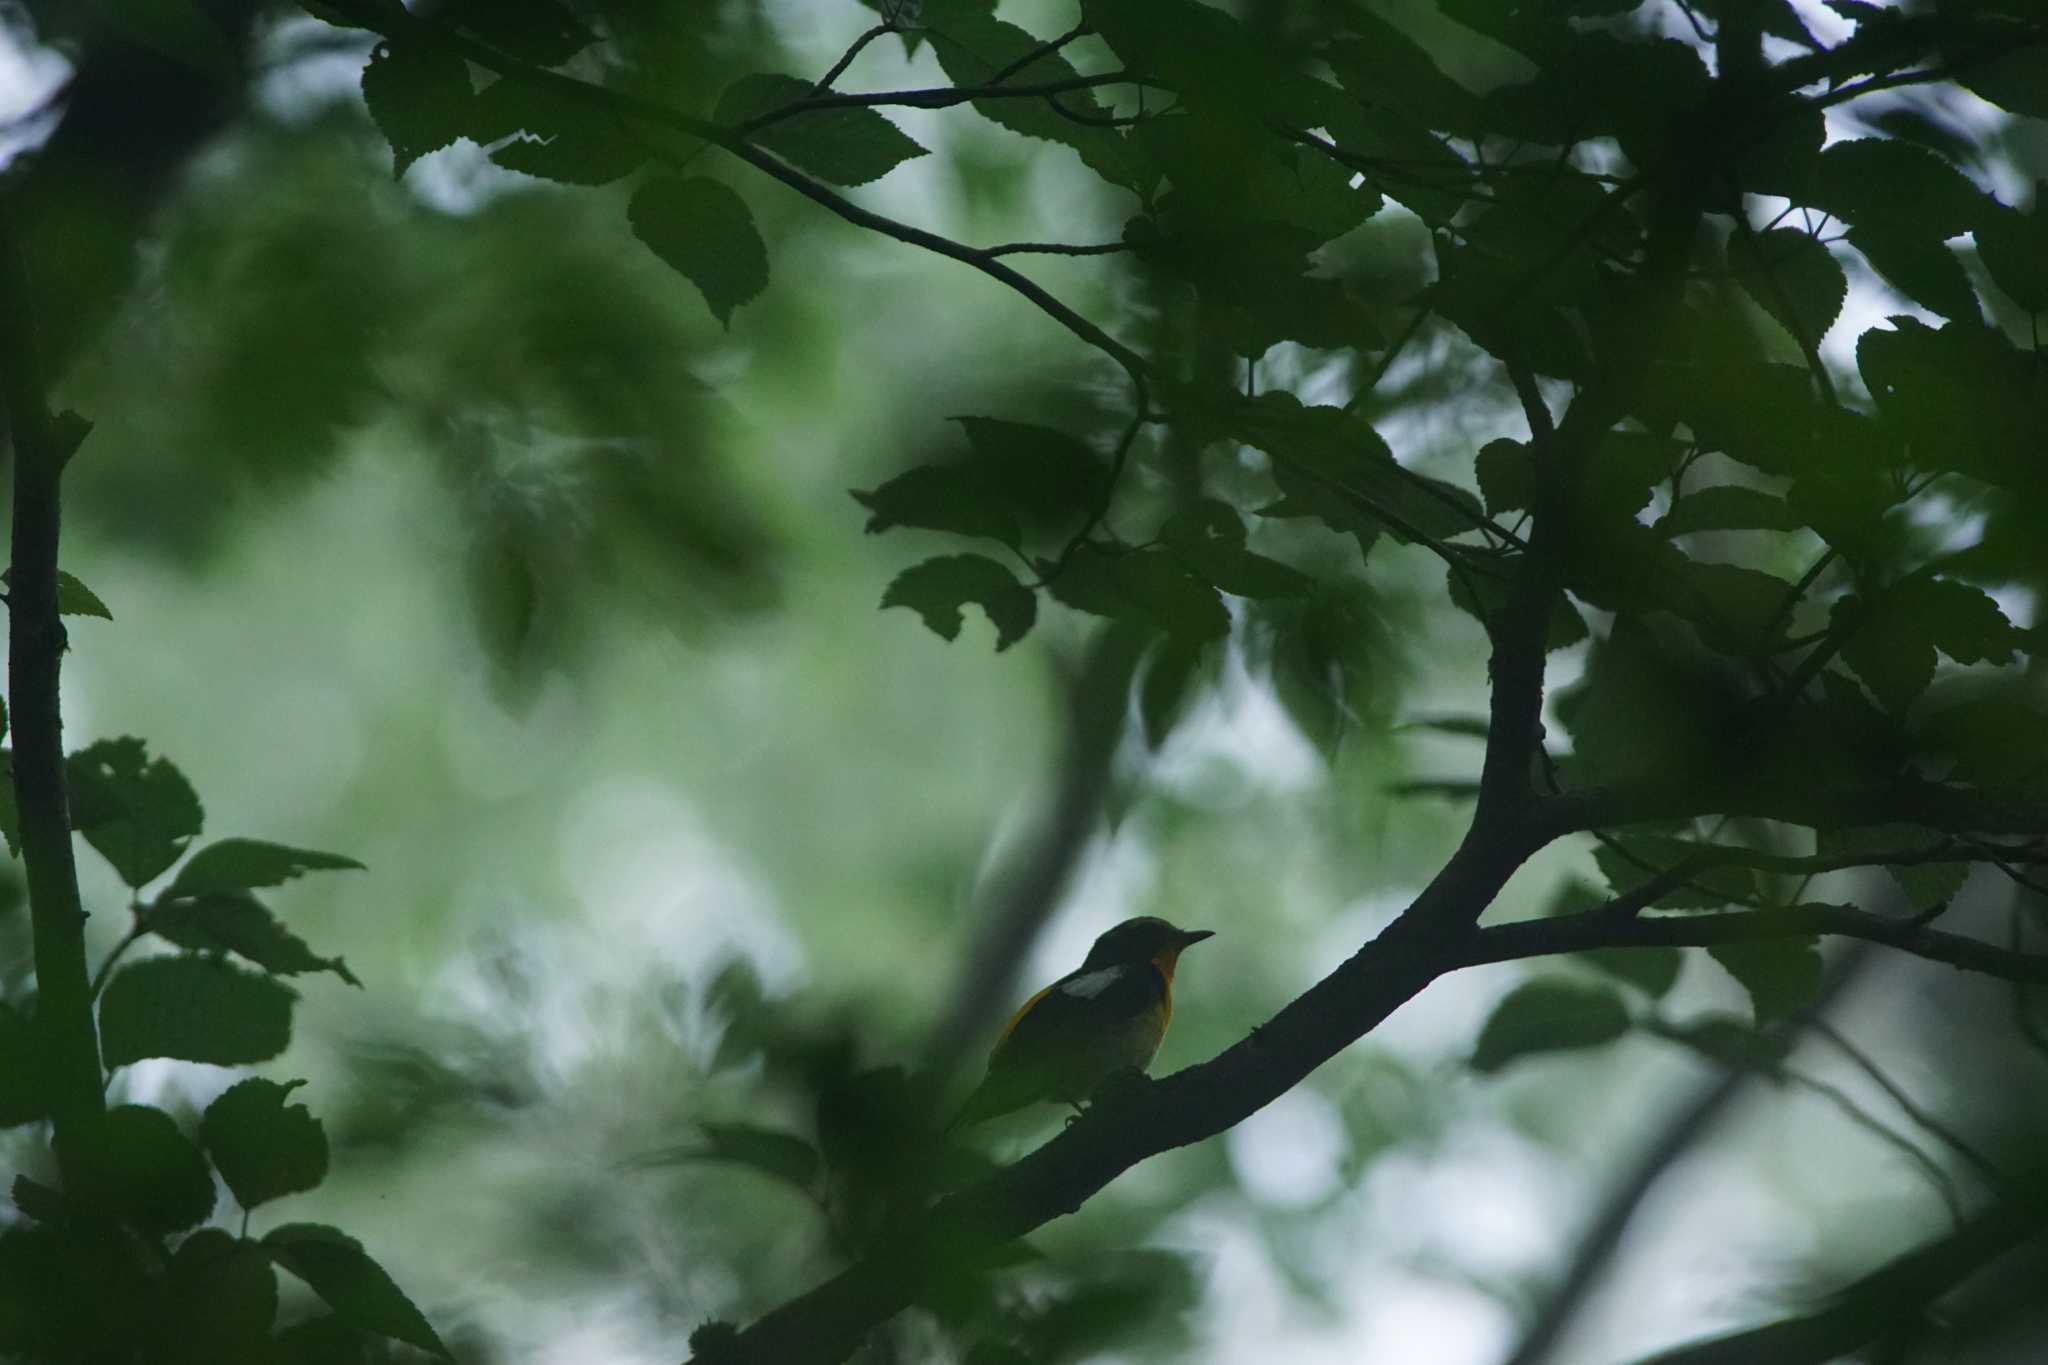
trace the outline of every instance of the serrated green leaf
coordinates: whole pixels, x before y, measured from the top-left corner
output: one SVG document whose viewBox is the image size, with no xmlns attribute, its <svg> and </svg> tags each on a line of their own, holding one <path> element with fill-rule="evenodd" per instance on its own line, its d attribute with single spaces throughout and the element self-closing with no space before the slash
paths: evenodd
<svg viewBox="0 0 2048 1365">
<path fill-rule="evenodd" d="M 132 963 L 120 969 L 108 983 L 100 1004 L 101 1049 L 106 1064 L 112 1068 L 154 1056 L 224 1065 L 263 1062 L 281 1053 L 290 1042 L 291 1013 L 297 993 L 270 977 L 241 970 L 225 962 L 195 955 L 176 955 Z"/>
<path fill-rule="evenodd" d="M 1847 631 L 1840 655 L 1890 711 L 1904 712 L 1934 678 L 1937 650 L 1959 663 L 2010 663 L 2021 638 L 1993 599 L 1977 587 L 1946 579 L 1916 577 L 1871 601 L 1851 594 L 1838 601 L 1834 610 L 1837 626 Z"/>
<path fill-rule="evenodd" d="M 232 1086 L 208 1106 L 201 1125 L 201 1141 L 242 1209 L 248 1210 L 281 1196 L 316 1188 L 328 1171 L 328 1143 L 322 1126 L 303 1104 L 286 1104 L 291 1091 L 306 1082 L 300 1080 L 282 1084 L 254 1077 Z"/>
<path fill-rule="evenodd" d="M 172 943 L 194 951 L 236 954 L 273 974 L 290 975 L 327 970 L 360 989 L 361 983 L 341 958 L 322 958 L 282 925 L 255 897 L 242 890 L 215 890 L 191 896 L 161 897 L 144 921 L 149 931 Z"/>
<path fill-rule="evenodd" d="M 1561 978 L 1540 978 L 1523 983 L 1507 995 L 1495 1008 L 1481 1032 L 1469 1065 L 1476 1071 L 1489 1075 L 1524 1057 L 1555 1052 L 1584 1050 L 1602 1046 L 1623 1036 L 1631 1026 L 1628 1010 L 1620 995 L 1610 989 Z"/>
<path fill-rule="evenodd" d="M 130 887 L 140 888 L 168 869 L 202 827 L 203 812 L 195 792 L 179 770 L 166 759 L 150 757 L 141 738 L 125 737 L 97 742 L 67 758 L 67 785 L 73 825 L 112 865 Z"/>
<path fill-rule="evenodd" d="M 217 841 L 197 851 L 180 869 L 163 895 L 167 897 L 194 896 L 207 892 L 277 886 L 314 870 L 363 870 L 364 864 L 350 857 L 245 838 L 230 838 Z"/>
<path fill-rule="evenodd" d="M 1869 138 L 1836 142 L 1821 153 L 1809 202 L 1855 227 L 1880 226 L 1902 236 L 1938 241 L 1969 231 L 1983 213 L 1984 198 L 1962 174 L 1926 150 L 1893 139 Z"/>
<path fill-rule="evenodd" d="M 173 1231 L 201 1223 L 214 1208 L 215 1190 L 206 1162 L 195 1145 L 181 1133 L 169 1114 L 148 1106 L 124 1105 L 72 1122 L 56 1136 L 67 1180 L 66 1201 L 84 1211 L 132 1220 L 158 1232 Z"/>
<path fill-rule="evenodd" d="M 1855 854 L 1879 855 L 1923 848 L 1937 841 L 1933 832 L 1913 825 L 1893 824 L 1889 825 L 1820 830 L 1816 835 L 1816 852 L 1831 856 Z M 1879 863 L 1902 890 L 1915 913 L 1952 901 L 1970 874 L 1968 862 L 1923 863 Z"/>
<path fill-rule="evenodd" d="M 568 9 L 552 0 L 452 0 L 435 17 L 468 30 L 487 44 L 522 60 L 543 67 L 560 65 L 594 41 L 594 35 Z"/>
<path fill-rule="evenodd" d="M 728 328 L 733 310 L 760 294 L 770 278 L 767 253 L 745 202 L 725 184 L 704 178 L 665 176 L 643 184 L 633 196 L 627 212 L 636 235 L 665 262 L 699 287 L 714 315 Z"/>
<path fill-rule="evenodd" d="M 758 128 L 747 136 L 802 171 L 835 184 L 855 187 L 876 180 L 907 160 L 926 155 L 928 151 L 872 107 L 842 107 L 807 111 Z M 713 120 L 729 127 L 740 128 L 755 119 L 804 101 L 814 95 L 811 83 L 782 74 L 745 75 L 727 87 L 717 103 Z"/>
<path fill-rule="evenodd" d="M 1666 872 L 1676 868 L 1713 846 L 1668 836 L 1634 833 L 1610 838 L 1595 850 L 1595 860 L 1616 895 L 1626 894 Z M 1755 874 L 1748 869 L 1736 866 L 1718 866 L 1699 871 L 1683 884 L 1651 903 L 1653 909 L 1718 909 L 1755 900 L 1757 893 Z"/>
<path fill-rule="evenodd" d="M 422 42 L 380 43 L 375 47 L 362 76 L 362 91 L 371 115 L 394 152 L 394 175 L 401 177 L 415 160 L 466 136 L 470 132 L 472 91 L 467 67 L 459 56 L 437 45 Z"/>
<path fill-rule="evenodd" d="M 95 617 L 111 621 L 113 617 L 105 603 L 79 579 L 65 571 L 59 570 L 56 577 L 58 611 L 62 615 Z"/>
<path fill-rule="evenodd" d="M 1818 996 L 1824 967 L 1816 941 L 1811 937 L 1789 937 L 1785 939 L 1715 945 L 1707 951 L 1748 992 L 1757 1024 L 1766 1025 L 1811 1005 Z"/>
<path fill-rule="evenodd" d="M 261 1244 L 277 1265 L 303 1281 L 330 1306 L 337 1318 L 350 1327 L 411 1345 L 445 1360 L 454 1359 L 424 1316 L 356 1240 L 327 1225 L 301 1223 L 281 1226 L 265 1235 Z"/>
<path fill-rule="evenodd" d="M 1738 236 L 1731 251 L 1740 282 L 1751 298 L 1803 345 L 1817 345 L 1837 319 L 1847 292 L 1846 274 L 1830 252 L 1816 238 L 1796 229 L 1775 228 L 1756 235 L 1754 240 Z"/>
<path fill-rule="evenodd" d="M 984 556 L 970 554 L 933 558 L 904 571 L 891 582 L 880 603 L 883 609 L 899 605 L 916 611 L 930 629 L 948 641 L 956 639 L 963 622 L 962 605 L 970 602 L 981 607 L 997 630 L 997 649 L 1001 651 L 1025 636 L 1036 619 L 1036 598 L 1032 590 L 1020 584 L 1005 566 Z"/>
</svg>

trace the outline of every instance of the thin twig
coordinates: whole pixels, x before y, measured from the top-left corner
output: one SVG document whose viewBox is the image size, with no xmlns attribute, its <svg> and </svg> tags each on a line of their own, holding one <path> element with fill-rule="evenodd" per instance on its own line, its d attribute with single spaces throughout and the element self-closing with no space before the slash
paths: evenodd
<svg viewBox="0 0 2048 1365">
<path fill-rule="evenodd" d="M 1886 1094 L 1911 1122 L 1946 1145 L 1972 1167 L 1990 1187 L 2008 1195 L 2012 1193 L 2011 1180 L 1981 1151 L 1947 1124 L 1922 1107 L 1864 1051 L 1852 1040 L 1823 1018 L 1810 1018 L 1807 1022 L 1814 1032 L 1825 1039 Z"/>
<path fill-rule="evenodd" d="M 1122 242 L 1083 244 L 1030 242 L 1015 242 L 981 249 L 981 254 L 990 259 L 1013 254 L 1045 254 L 1069 256 L 1091 256 L 1121 253 L 1132 249 L 1129 243 Z"/>
<path fill-rule="evenodd" d="M 877 39 L 897 30 L 894 22 L 885 20 L 862 33 L 836 62 L 812 87 L 813 94 L 818 95 L 829 91 L 834 83 L 851 65 L 868 45 Z"/>
</svg>

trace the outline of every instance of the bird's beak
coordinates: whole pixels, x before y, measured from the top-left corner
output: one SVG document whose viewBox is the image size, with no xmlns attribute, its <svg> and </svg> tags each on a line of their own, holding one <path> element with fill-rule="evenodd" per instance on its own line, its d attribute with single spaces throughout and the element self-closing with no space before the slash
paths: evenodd
<svg viewBox="0 0 2048 1365">
<path fill-rule="evenodd" d="M 1196 943 L 1214 936 L 1214 931 L 1204 930 L 1182 931 L 1180 945 L 1183 949 Z"/>
</svg>

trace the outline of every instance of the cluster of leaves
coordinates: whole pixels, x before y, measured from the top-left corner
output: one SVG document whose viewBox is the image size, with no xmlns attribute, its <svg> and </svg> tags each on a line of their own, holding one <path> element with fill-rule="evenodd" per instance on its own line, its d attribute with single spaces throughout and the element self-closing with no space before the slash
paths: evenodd
<svg viewBox="0 0 2048 1365">
<path fill-rule="evenodd" d="M 305 1082 L 246 1078 L 208 1104 L 192 1132 L 162 1108 L 126 1103 L 64 1126 L 55 1145 L 61 1188 L 22 1174 L 11 1188 L 18 1219 L 0 1233 L 0 1350 L 39 1360 L 339 1361 L 365 1359 L 378 1340 L 392 1339 L 447 1358 L 432 1327 L 359 1243 L 332 1225 L 287 1222 L 250 1237 L 246 1216 L 265 1203 L 317 1187 L 328 1173 L 328 1142 L 321 1122 L 289 1096 Z M 318 956 L 254 894 L 314 871 L 362 867 L 348 857 L 245 838 L 222 838 L 195 848 L 204 813 L 183 773 L 132 737 L 90 744 L 66 761 L 74 828 L 134 892 L 132 930 L 109 954 L 95 983 L 101 1052 L 107 1075 L 148 1057 L 236 1066 L 271 1060 L 288 1046 L 296 992 L 279 978 L 324 971 L 359 985 L 342 959 Z M 0 1125 L 19 1126 L 48 1119 L 56 1086 L 34 1001 L 0 1001 Z M 328 1313 L 280 1329 L 278 1269 L 302 1281 L 327 1304 Z M 244 1214 L 239 1235 L 218 1225 L 216 1175 Z M 175 950 L 116 966 L 129 947 L 146 939 Z"/>
</svg>

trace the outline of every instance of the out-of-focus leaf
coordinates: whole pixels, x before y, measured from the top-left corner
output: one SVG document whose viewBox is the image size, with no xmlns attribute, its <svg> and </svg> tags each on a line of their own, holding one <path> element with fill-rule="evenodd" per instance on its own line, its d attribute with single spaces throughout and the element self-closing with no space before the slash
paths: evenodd
<svg viewBox="0 0 2048 1365">
<path fill-rule="evenodd" d="M 288 1046 L 295 991 L 268 976 L 250 973 L 220 961 L 195 955 L 159 957 L 123 966 L 107 984 L 100 1006 L 101 1051 L 110 1068 L 150 1057 L 167 1057 L 226 1066 L 269 1060 Z"/>
<path fill-rule="evenodd" d="M 816 110 L 779 120 L 748 134 L 752 139 L 805 172 L 838 185 L 857 186 L 876 180 L 905 161 L 927 154 L 925 149 L 873 108 L 843 107 Z M 810 83 L 793 77 L 766 73 L 744 76 L 724 90 L 712 117 L 731 128 L 810 98 L 814 93 Z"/>
<path fill-rule="evenodd" d="M 1888 825 L 1819 830 L 1816 836 L 1816 852 L 1829 856 L 1857 854 L 1878 855 L 1922 849 L 1938 841 L 1931 831 L 1910 825 Z M 1971 866 L 1966 862 L 1911 862 L 1880 864 L 1905 894 L 1914 912 L 1923 911 L 1952 900 L 1969 876 Z"/>
<path fill-rule="evenodd" d="M 1595 851 L 1596 861 L 1616 895 L 1628 893 L 1663 874 L 1686 864 L 1709 846 L 1691 841 L 1659 835 L 1634 833 L 1612 837 Z M 1745 868 L 1725 865 L 1703 869 L 1650 904 L 1655 909 L 1719 909 L 1753 900 L 1757 893 L 1754 873 Z"/>
<path fill-rule="evenodd" d="M 244 838 L 221 839 L 199 850 L 181 867 L 164 894 L 168 896 L 193 896 L 214 891 L 277 886 L 313 870 L 362 870 L 364 865 L 350 857 Z"/>
<path fill-rule="evenodd" d="M 732 310 L 757 296 L 769 283 L 768 255 L 745 202 L 725 184 L 705 178 L 666 176 L 648 181 L 636 191 L 629 206 L 629 217 L 636 235 L 665 262 L 696 284 L 721 324 L 729 327 Z"/>
<path fill-rule="evenodd" d="M 270 910 L 245 891 L 204 891 L 195 896 L 161 897 L 146 918 L 149 931 L 178 946 L 200 952 L 234 953 L 274 974 L 290 975 L 329 970 L 351 985 L 362 986 L 342 958 L 320 958 L 309 946 L 279 923 Z"/>
<path fill-rule="evenodd" d="M 155 1231 L 173 1231 L 200 1223 L 214 1208 L 215 1190 L 206 1162 L 196 1146 L 180 1132 L 170 1115 L 152 1107 L 126 1104 L 73 1123 L 57 1138 L 67 1177 L 66 1202 L 96 1213 L 131 1219 Z"/>
<path fill-rule="evenodd" d="M 1403 110 L 1431 128 L 1461 136 L 1476 130 L 1478 122 L 1478 97 L 1442 72 L 1428 52 L 1398 28 L 1368 11 L 1359 10 L 1349 16 L 1353 36 L 1336 43 L 1323 54 L 1345 89 L 1363 98 Z"/>
<path fill-rule="evenodd" d="M 1536 978 L 1515 988 L 1497 1005 L 1482 1030 L 1469 1065 L 1477 1072 L 1492 1074 L 1522 1058 L 1546 1053 L 1592 1049 L 1616 1040 L 1630 1030 L 1629 1012 L 1620 995 L 1611 989 L 1562 978 Z"/>
<path fill-rule="evenodd" d="M 49 1051 L 39 1036 L 33 1016 L 22 1013 L 4 1002 L 0 1002 L 0 1128 L 14 1127 L 44 1117 L 48 1112 L 48 1093 L 43 1062 Z"/>
<path fill-rule="evenodd" d="M 997 630 L 997 650 L 1006 648 L 1027 634 L 1036 617 L 1036 599 L 1032 590 L 1020 584 L 1006 566 L 984 556 L 968 554 L 933 558 L 902 572 L 891 582 L 881 601 L 881 607 L 904 606 L 916 611 L 930 629 L 948 641 L 956 639 L 963 621 L 961 607 L 969 601 L 981 607 Z"/>
<path fill-rule="evenodd" d="M 203 814 L 197 795 L 179 770 L 166 759 L 149 757 L 143 740 L 126 737 L 99 741 L 67 758 L 67 781 L 73 826 L 110 862 L 128 885 L 139 889 L 173 864 L 202 826 Z"/>
<path fill-rule="evenodd" d="M 1955 705 L 1926 716 L 1917 727 L 1917 740 L 1954 760 L 1954 779 L 1990 785 L 2029 781 L 2048 772 L 2048 716 L 2017 697 L 1994 696 Z"/>
<path fill-rule="evenodd" d="M 212 79 L 226 86 L 235 80 L 242 62 L 227 34 L 192 0 L 126 0 L 98 8 L 98 14 L 126 39 Z"/>
<path fill-rule="evenodd" d="M 1824 965 L 1815 940 L 1809 936 L 1783 939 L 1710 946 L 1709 954 L 1747 990 L 1758 1025 L 1768 1024 L 1809 1005 L 1818 997 Z"/>
<path fill-rule="evenodd" d="M 281 1226 L 265 1235 L 261 1244 L 277 1264 L 309 1285 L 344 1323 L 357 1329 L 401 1341 L 445 1360 L 454 1359 L 427 1320 L 356 1240 L 327 1225 L 301 1223 Z"/>
<path fill-rule="evenodd" d="M 425 42 L 378 43 L 362 76 L 362 90 L 372 116 L 394 152 L 394 175 L 401 177 L 414 161 L 470 133 L 472 92 L 468 70 L 462 59 L 447 49 Z"/>
<path fill-rule="evenodd" d="M 1886 423 L 1910 446 L 1915 464 L 1924 469 L 1952 469 L 2028 496 L 2038 496 L 2045 483 L 2039 451 L 2048 440 L 2048 394 L 2038 382 L 2038 360 L 1996 332 L 1970 321 L 1952 322 L 1937 331 L 1908 316 L 1891 317 L 1890 327 L 1867 330 L 1857 343 L 1858 368 Z"/>
<path fill-rule="evenodd" d="M 291 1091 L 306 1082 L 300 1080 L 282 1084 L 252 1077 L 229 1088 L 208 1106 L 201 1125 L 201 1138 L 211 1158 L 240 1205 L 247 1211 L 278 1197 L 315 1188 L 324 1179 L 328 1168 L 328 1146 L 324 1129 L 304 1105 L 286 1103 Z"/>
<path fill-rule="evenodd" d="M 817 1149 L 808 1142 L 790 1134 L 748 1124 L 703 1124 L 704 1145 L 676 1153 L 684 1159 L 741 1165 L 785 1182 L 801 1190 L 811 1189 L 821 1163 Z"/>
<path fill-rule="evenodd" d="M 1170 637 L 1152 651 L 1139 691 L 1140 714 L 1147 742 L 1155 748 L 1161 745 L 1185 711 L 1207 651 L 1204 642 Z"/>
</svg>

